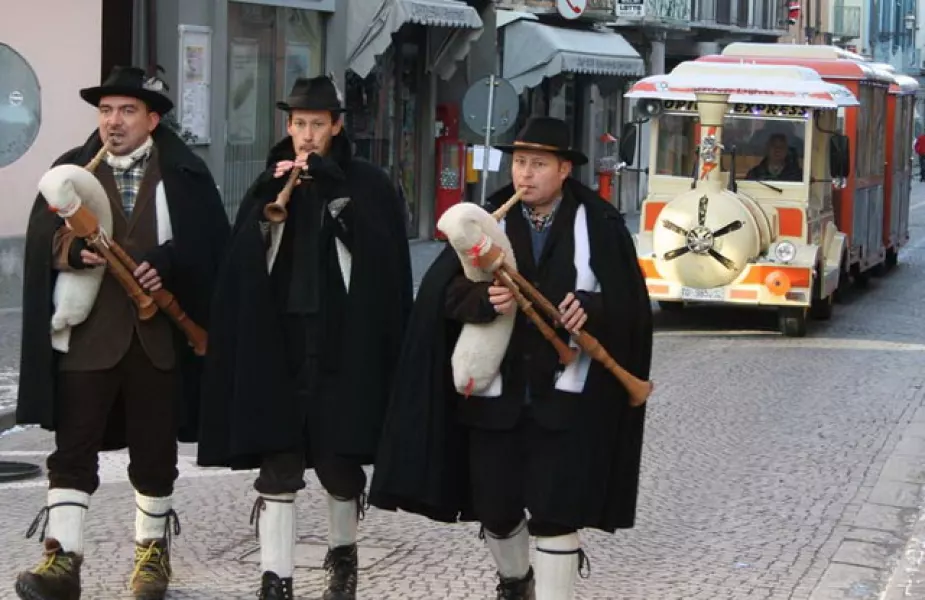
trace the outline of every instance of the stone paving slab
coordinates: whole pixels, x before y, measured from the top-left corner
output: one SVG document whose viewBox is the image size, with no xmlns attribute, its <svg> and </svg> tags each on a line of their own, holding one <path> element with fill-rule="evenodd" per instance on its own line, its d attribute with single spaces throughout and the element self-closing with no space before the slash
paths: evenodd
<svg viewBox="0 0 925 600">
<path fill-rule="evenodd" d="M 925 210 L 913 211 L 913 245 L 901 254 L 900 266 L 886 277 L 873 279 L 866 290 L 853 291 L 828 323 L 812 322 L 808 338 L 788 339 L 778 336 L 773 312 L 695 307 L 671 314 L 658 312 L 653 375 L 659 389 L 649 407 L 636 528 L 611 535 L 586 530 L 581 537 L 592 562 L 592 577 L 578 581 L 577 600 L 784 600 L 863 598 L 922 598 L 925 523 L 922 518 L 924 400 L 925 302 Z M 258 575 L 254 559 L 254 531 L 247 521 L 254 498 L 253 473 L 196 468 L 194 446 L 183 445 L 176 498 L 184 530 L 174 545 L 176 580 L 170 599 L 253 598 Z M 361 525 L 360 549 L 370 548 L 360 587 L 362 599 L 491 599 L 496 581 L 487 547 L 477 538 L 477 525 L 439 526 L 416 516 L 371 510 Z M 104 454 L 101 459 L 102 486 L 93 499 L 87 528 L 86 598 L 126 599 L 125 581 L 131 568 L 132 490 L 125 477 L 125 452 Z M 37 560 L 38 543 L 21 535 L 45 500 L 43 480 L 0 485 L 0 600 L 14 599 L 10 586 L 16 572 Z M 296 586 L 299 598 L 317 598 L 322 577 L 317 558 L 326 532 L 325 500 L 312 474 L 298 502 L 301 550 Z M 0 460 L 23 460 L 42 465 L 52 442 L 48 433 L 29 428 L 0 434 Z M 7 356 L 0 356 L 0 366 L 15 363 Z"/>
</svg>

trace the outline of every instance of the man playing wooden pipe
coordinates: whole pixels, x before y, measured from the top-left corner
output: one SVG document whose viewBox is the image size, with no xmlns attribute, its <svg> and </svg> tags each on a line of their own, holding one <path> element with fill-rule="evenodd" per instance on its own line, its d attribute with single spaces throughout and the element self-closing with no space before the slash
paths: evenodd
<svg viewBox="0 0 925 600">
<path fill-rule="evenodd" d="M 58 273 L 105 268 L 105 261 L 67 227 L 40 195 L 35 202 L 27 228 L 24 282 L 22 352 L 17 418 L 19 424 L 37 424 L 55 433 L 55 450 L 47 460 L 49 483 L 47 502 L 30 529 L 30 535 L 41 526 L 45 554 L 39 567 L 19 575 L 15 586 L 20 597 L 32 600 L 70 600 L 80 597 L 80 570 L 84 555 L 84 522 L 91 496 L 99 488 L 98 451 L 129 447 L 129 480 L 135 490 L 135 569 L 130 580 L 135 596 L 149 600 L 164 597 L 171 574 L 169 542 L 171 527 L 178 530 L 172 498 L 177 471 L 178 441 L 195 442 L 200 362 L 177 329 L 162 312 L 141 322 L 126 291 L 109 272 L 105 273 L 87 318 L 70 330 L 66 347 L 51 342 L 49 334 L 56 286 L 63 283 Z M 109 198 L 114 230 L 106 232 L 139 263 L 135 276 L 145 290 L 169 289 L 194 322 L 206 328 L 213 282 L 230 229 L 217 188 L 205 164 L 160 119 L 173 107 L 160 81 L 137 68 L 116 66 L 102 85 L 81 90 L 81 97 L 98 110 L 99 127 L 84 144 L 65 153 L 54 164 L 86 165 L 108 141 L 110 149 L 94 172 Z"/>
<path fill-rule="evenodd" d="M 354 157 L 343 128 L 343 99 L 328 77 L 297 80 L 288 99 L 276 105 L 287 113 L 287 135 L 270 151 L 265 168 L 245 195 L 235 221 L 230 252 L 218 284 L 205 377 L 199 464 L 261 470 L 254 485 L 258 495 L 252 514 L 260 542 L 262 579 L 259 597 L 265 600 L 293 599 L 296 493 L 305 487 L 304 470 L 312 467 L 327 495 L 329 548 L 325 561 L 325 600 L 350 600 L 356 597 L 358 556 L 356 540 L 367 478 L 362 466 L 373 462 L 390 386 L 412 297 L 411 273 L 403 204 L 383 170 Z M 295 167 L 303 174 L 286 205 L 286 219 L 277 223 L 265 219 L 265 207 L 277 198 Z"/>
<path fill-rule="evenodd" d="M 466 278 L 453 248 L 447 248 L 425 275 L 413 311 L 371 489 L 371 504 L 386 509 L 402 509 L 442 521 L 479 520 L 499 574 L 498 599 L 568 600 L 584 561 L 577 530 L 589 527 L 611 532 L 634 524 L 645 407 L 630 408 L 625 388 L 601 365 L 583 354 L 569 366 L 559 365 L 556 350 L 520 310 L 499 372 L 500 384 L 466 397 L 459 394 L 450 374 L 450 358 L 463 323 L 487 323 L 516 308 L 509 290 L 495 283 L 475 283 Z M 630 235 L 619 212 L 570 175 L 573 166 L 587 162 L 585 156 L 569 147 L 568 125 L 559 119 L 536 117 L 529 121 L 512 145 L 499 148 L 513 154 L 512 183 L 489 199 L 488 211 L 497 208 L 517 190 L 523 190 L 522 202 L 508 212 L 503 223 L 521 274 L 561 311 L 559 335 L 567 341 L 567 330 L 587 329 L 623 367 L 641 379 L 648 379 L 652 341 L 650 301 Z M 529 564 L 530 535 L 536 538 L 536 562 Z"/>
</svg>

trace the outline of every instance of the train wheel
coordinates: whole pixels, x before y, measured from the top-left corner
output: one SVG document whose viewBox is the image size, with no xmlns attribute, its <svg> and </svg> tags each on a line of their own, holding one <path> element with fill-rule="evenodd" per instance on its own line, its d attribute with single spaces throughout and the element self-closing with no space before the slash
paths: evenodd
<svg viewBox="0 0 925 600">
<path fill-rule="evenodd" d="M 835 291 L 833 294 L 835 302 L 843 302 L 848 294 L 851 287 L 850 271 L 847 265 L 847 257 L 844 255 L 841 261 L 838 283 Z"/>
<path fill-rule="evenodd" d="M 815 279 L 813 295 L 810 311 L 811 318 L 818 320 L 827 320 L 831 318 L 834 306 L 834 292 L 825 298 L 821 298 L 823 280 L 817 270 Z"/>
<path fill-rule="evenodd" d="M 663 311 L 668 312 L 676 312 L 681 311 L 684 307 L 684 302 L 664 301 L 658 301 L 659 308 Z"/>
<path fill-rule="evenodd" d="M 859 264 L 854 264 L 851 271 L 853 281 L 855 286 L 862 289 L 867 288 L 870 282 L 871 276 L 871 270 L 861 271 Z"/>
<path fill-rule="evenodd" d="M 886 253 L 885 265 L 888 270 L 890 270 L 897 266 L 898 262 L 898 250 L 895 248 L 889 248 Z"/>
<path fill-rule="evenodd" d="M 778 320 L 780 332 L 787 337 L 805 337 L 807 330 L 807 323 L 808 309 L 804 307 L 784 307 L 779 310 Z"/>
</svg>

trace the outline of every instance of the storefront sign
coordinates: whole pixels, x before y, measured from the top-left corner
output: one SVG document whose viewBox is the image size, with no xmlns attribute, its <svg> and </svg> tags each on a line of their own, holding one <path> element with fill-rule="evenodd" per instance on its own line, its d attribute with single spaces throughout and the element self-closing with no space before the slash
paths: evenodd
<svg viewBox="0 0 925 600">
<path fill-rule="evenodd" d="M 605 75 L 635 75 L 639 73 L 640 69 L 638 60 L 615 57 L 609 57 L 563 54 L 564 71 L 568 72 Z"/>
<path fill-rule="evenodd" d="M 616 0 L 617 2 L 615 13 L 617 17 L 624 18 L 632 18 L 639 19 L 644 18 L 646 13 L 644 0 Z"/>
</svg>

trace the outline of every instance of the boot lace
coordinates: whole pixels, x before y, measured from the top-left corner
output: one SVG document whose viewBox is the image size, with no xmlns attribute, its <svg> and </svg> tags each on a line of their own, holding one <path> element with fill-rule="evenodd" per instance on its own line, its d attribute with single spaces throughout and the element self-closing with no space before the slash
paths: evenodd
<svg viewBox="0 0 925 600">
<path fill-rule="evenodd" d="M 157 541 L 152 541 L 146 546 L 136 546 L 135 553 L 135 566 L 130 581 L 132 585 L 139 583 L 153 583 L 170 579 L 172 575 L 167 549 L 158 545 Z"/>
<path fill-rule="evenodd" d="M 42 561 L 32 572 L 37 575 L 46 575 L 52 577 L 61 577 L 68 576 L 73 569 L 73 558 L 64 554 L 58 549 L 45 552 Z"/>
</svg>

